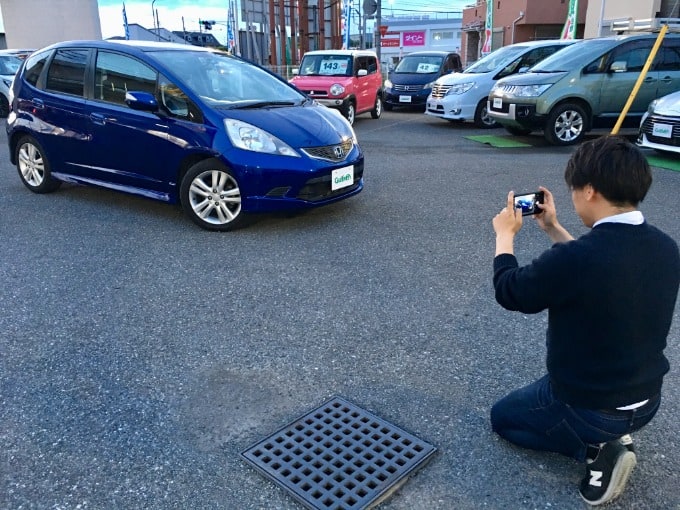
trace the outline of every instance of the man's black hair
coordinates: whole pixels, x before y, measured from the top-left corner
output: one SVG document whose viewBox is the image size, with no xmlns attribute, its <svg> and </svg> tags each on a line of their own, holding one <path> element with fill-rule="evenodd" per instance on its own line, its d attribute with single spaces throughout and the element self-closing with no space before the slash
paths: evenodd
<svg viewBox="0 0 680 510">
<path fill-rule="evenodd" d="M 635 206 L 644 199 L 652 183 L 652 174 L 646 158 L 638 148 L 620 136 L 604 136 L 593 140 L 582 143 L 575 151 L 567 164 L 565 172 L 565 180 L 568 186 L 573 189 L 581 189 L 589 184 L 610 202 L 618 206 L 629 205 Z"/>
</svg>

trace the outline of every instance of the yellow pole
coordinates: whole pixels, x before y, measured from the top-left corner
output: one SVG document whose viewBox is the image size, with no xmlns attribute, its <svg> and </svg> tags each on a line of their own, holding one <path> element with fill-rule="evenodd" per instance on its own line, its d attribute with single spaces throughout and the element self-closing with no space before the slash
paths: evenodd
<svg viewBox="0 0 680 510">
<path fill-rule="evenodd" d="M 610 135 L 614 135 L 618 134 L 620 128 L 631 106 L 654 59 L 668 29 L 668 25 L 664 24 L 649 55 L 632 91 L 618 119 L 616 124 L 612 130 Z"/>
</svg>

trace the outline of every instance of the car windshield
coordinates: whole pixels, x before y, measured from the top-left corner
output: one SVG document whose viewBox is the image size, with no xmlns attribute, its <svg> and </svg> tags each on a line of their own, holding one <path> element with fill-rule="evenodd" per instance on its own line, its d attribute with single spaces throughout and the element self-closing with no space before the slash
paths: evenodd
<svg viewBox="0 0 680 510">
<path fill-rule="evenodd" d="M 507 46 L 498 49 L 487 55 L 473 64 L 463 71 L 465 73 L 486 73 L 491 72 L 499 68 L 504 67 L 528 50 L 528 46 Z"/>
<path fill-rule="evenodd" d="M 420 74 L 434 73 L 438 72 L 441 67 L 444 58 L 440 56 L 408 56 L 403 57 L 395 69 L 393 73 L 402 74 L 411 74 L 415 73 Z"/>
<path fill-rule="evenodd" d="M 223 53 L 196 51 L 155 51 L 150 54 L 158 61 L 174 72 L 181 80 L 181 85 L 198 94 L 208 105 L 234 107 L 258 105 L 263 106 L 298 104 L 306 100 L 305 96 L 282 80 L 254 65 Z"/>
<path fill-rule="evenodd" d="M 14 75 L 18 70 L 22 62 L 18 57 L 6 55 L 8 56 L 0 56 L 0 75 Z"/>
<path fill-rule="evenodd" d="M 615 44 L 615 41 L 611 39 L 592 39 L 574 43 L 566 48 L 557 52 L 538 63 L 531 68 L 531 72 L 547 73 L 568 71 L 582 65 L 587 65 Z M 592 59 L 584 60 L 584 55 L 592 55 Z"/>
<path fill-rule="evenodd" d="M 318 55 L 308 55 L 303 57 L 299 72 L 299 76 L 352 76 L 352 57 L 347 55 L 332 55 L 328 54 Z"/>
</svg>

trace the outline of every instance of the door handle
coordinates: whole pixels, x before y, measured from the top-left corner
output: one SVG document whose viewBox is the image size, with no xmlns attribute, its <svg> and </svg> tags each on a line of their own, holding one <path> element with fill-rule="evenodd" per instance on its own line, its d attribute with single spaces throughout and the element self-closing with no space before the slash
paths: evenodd
<svg viewBox="0 0 680 510">
<path fill-rule="evenodd" d="M 36 98 L 34 98 L 31 102 L 34 108 L 37 109 L 44 109 L 45 107 L 43 100 Z"/>
<path fill-rule="evenodd" d="M 108 122 L 115 120 L 114 118 L 108 117 L 100 113 L 91 113 L 90 118 L 93 123 L 99 125 L 104 125 Z"/>
</svg>

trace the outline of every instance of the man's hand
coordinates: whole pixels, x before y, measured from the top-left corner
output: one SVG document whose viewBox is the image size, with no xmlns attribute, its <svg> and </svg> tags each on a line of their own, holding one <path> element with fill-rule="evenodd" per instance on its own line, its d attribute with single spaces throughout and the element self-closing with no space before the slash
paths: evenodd
<svg viewBox="0 0 680 510">
<path fill-rule="evenodd" d="M 535 215 L 535 219 L 542 230 L 547 233 L 553 242 L 566 242 L 574 238 L 562 227 L 557 219 L 556 207 L 553 195 L 547 188 L 540 186 L 539 190 L 544 192 L 544 202 L 536 205 L 542 212 Z"/>
<path fill-rule="evenodd" d="M 503 253 L 514 254 L 514 235 L 522 228 L 523 219 L 521 211 L 514 207 L 514 191 L 508 193 L 506 206 L 494 217 L 492 222 L 494 230 L 496 233 L 496 256 Z"/>
</svg>

